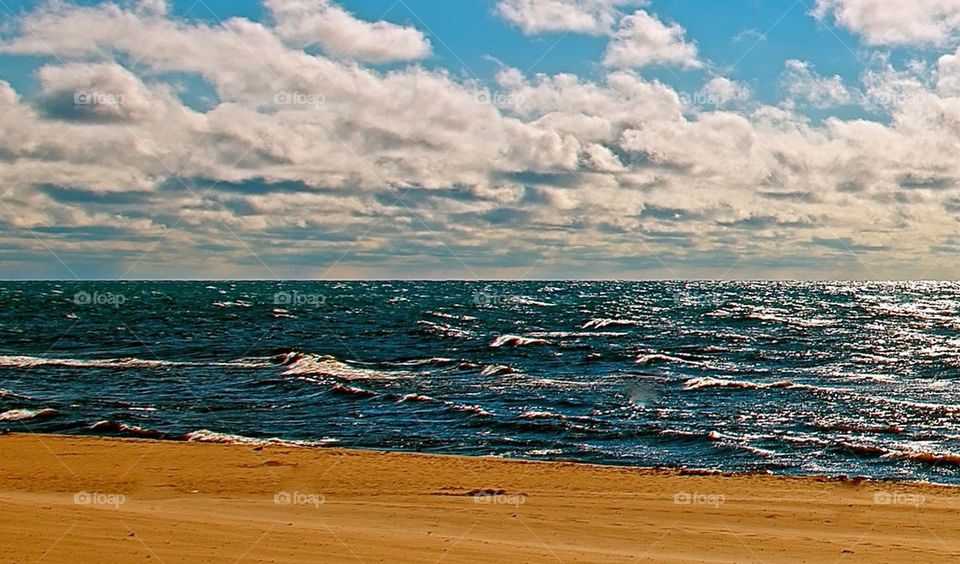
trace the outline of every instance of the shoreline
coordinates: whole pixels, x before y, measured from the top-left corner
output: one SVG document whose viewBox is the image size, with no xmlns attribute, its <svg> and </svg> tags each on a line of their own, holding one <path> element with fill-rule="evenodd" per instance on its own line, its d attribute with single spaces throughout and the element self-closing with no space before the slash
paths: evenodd
<svg viewBox="0 0 960 564">
<path fill-rule="evenodd" d="M 141 436 L 125 436 L 90 434 L 74 434 L 10 431 L 0 431 L 0 438 L 11 435 L 34 435 L 42 437 L 91 439 L 92 440 L 156 442 L 179 444 L 197 444 L 251 447 L 274 447 L 384 454 L 396 454 L 416 456 L 499 460 L 509 462 L 537 464 L 560 464 L 602 468 L 617 468 L 680 476 L 694 476 L 727 478 L 768 476 L 789 479 L 813 480 L 843 483 L 848 482 L 866 482 L 884 484 L 926 485 L 960 490 L 960 484 L 889 477 L 874 477 L 850 474 L 783 473 L 772 471 L 737 471 L 687 466 L 645 466 L 598 462 L 589 462 L 572 459 L 554 459 L 507 457 L 485 454 L 476 455 L 380 448 L 348 447 L 340 446 L 338 442 L 330 442 L 272 438 L 259 438 L 237 435 L 229 435 L 203 429 L 191 433 L 181 434 L 170 434 L 144 429 Z M 205 437 L 191 439 L 191 435 Z"/>
<path fill-rule="evenodd" d="M 269 444 L 232 444 L 48 434 L 12 433 L 0 436 L 0 560 L 65 562 L 122 561 L 233 561 L 380 560 L 422 562 L 478 560 L 645 561 L 816 561 L 960 558 L 954 538 L 960 527 L 960 488 L 933 484 L 766 474 L 703 474 L 678 470 L 561 462 Z"/>
</svg>

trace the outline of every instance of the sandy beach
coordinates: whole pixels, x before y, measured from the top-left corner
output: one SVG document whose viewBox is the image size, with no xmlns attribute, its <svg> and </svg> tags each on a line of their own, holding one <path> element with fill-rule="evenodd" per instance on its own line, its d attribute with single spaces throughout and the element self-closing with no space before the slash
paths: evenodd
<svg viewBox="0 0 960 564">
<path fill-rule="evenodd" d="M 486 561 L 632 562 L 643 561 L 736 562 L 943 561 L 960 558 L 960 489 L 926 485 L 767 476 L 702 476 L 633 468 L 279 446 L 230 445 L 12 434 L 0 437 L 0 562 L 123 562 Z"/>
</svg>

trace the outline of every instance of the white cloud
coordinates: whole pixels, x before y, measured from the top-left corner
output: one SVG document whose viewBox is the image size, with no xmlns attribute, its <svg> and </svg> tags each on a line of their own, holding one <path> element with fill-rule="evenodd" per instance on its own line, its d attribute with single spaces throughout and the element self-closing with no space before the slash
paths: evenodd
<svg viewBox="0 0 960 564">
<path fill-rule="evenodd" d="M 782 79 L 782 83 L 789 97 L 788 104 L 808 104 L 813 107 L 822 109 L 850 104 L 855 100 L 854 94 L 848 89 L 839 75 L 824 77 L 817 74 L 809 62 L 792 59 L 785 62 L 785 71 Z"/>
<path fill-rule="evenodd" d="M 869 44 L 879 45 L 940 44 L 955 40 L 960 29 L 960 0 L 817 0 L 813 13 L 818 18 L 832 17 L 838 24 L 864 37 Z"/>
<path fill-rule="evenodd" d="M 331 54 L 376 63 L 423 59 L 431 53 L 430 41 L 419 30 L 383 21 L 369 22 L 358 19 L 346 11 L 326 0 L 266 0 L 265 3 L 276 23 L 275 32 L 288 43 L 297 47 L 304 47 L 316 44 L 320 45 Z"/>
<path fill-rule="evenodd" d="M 214 25 L 113 6 L 71 7 L 33 11 L 20 19 L 20 31 L 0 51 L 60 58 L 39 70 L 40 92 L 18 94 L 0 81 L 0 224 L 46 230 L 45 242 L 68 262 L 96 251 L 131 266 L 161 233 L 168 237 L 134 275 L 266 275 L 249 261 L 251 247 L 280 275 L 323 275 L 322 266 L 339 258 L 362 275 L 521 275 L 549 249 L 563 249 L 544 260 L 553 275 L 636 274 L 629 257 L 668 259 L 676 275 L 694 275 L 698 261 L 715 265 L 720 257 L 743 258 L 741 264 L 800 264 L 794 272 L 812 276 L 814 262 L 829 270 L 848 254 L 810 241 L 856 246 L 874 270 L 865 276 L 893 276 L 957 233 L 960 168 L 955 149 L 960 115 L 954 54 L 940 60 L 935 80 L 923 80 L 931 69 L 877 65 L 859 85 L 869 98 L 909 91 L 888 107 L 890 122 L 831 118 L 815 124 L 789 106 L 741 105 L 690 107 L 675 89 L 630 70 L 613 70 L 592 80 L 570 74 L 530 75 L 506 68 L 496 77 L 500 94 L 517 102 L 508 111 L 476 98 L 482 84 L 412 64 L 386 71 L 307 52 L 280 37 L 273 27 L 238 18 Z M 794 60 L 789 66 L 791 94 L 806 104 L 860 100 L 859 91 Z M 170 74 L 208 82 L 217 95 L 211 109 L 193 111 L 174 95 Z M 748 87 L 724 77 L 713 77 L 700 92 L 746 100 Z M 7 249 L 35 250 L 35 239 L 4 229 L 0 242 Z M 104 94 L 104 104 L 90 108 L 71 106 L 77 89 Z M 278 102 L 277 93 L 319 95 L 314 104 Z M 112 229 L 108 240 L 85 240 L 82 234 L 96 227 Z"/>
<path fill-rule="evenodd" d="M 741 83 L 722 76 L 715 76 L 708 81 L 701 89 L 698 94 L 698 98 L 700 102 L 715 106 L 726 106 L 749 100 L 751 96 L 751 91 L 749 87 Z"/>
<path fill-rule="evenodd" d="M 504 19 L 520 27 L 525 34 L 532 35 L 550 32 L 571 32 L 595 35 L 602 35 L 609 32 L 619 15 L 618 8 L 624 6 L 645 4 L 646 0 L 500 0 L 497 6 L 497 12 Z"/>
<path fill-rule="evenodd" d="M 638 10 L 634 14 L 623 18 L 603 58 L 604 66 L 621 68 L 636 68 L 659 64 L 666 64 L 698 69 L 702 64 L 697 57 L 697 46 L 686 41 L 684 29 L 678 24 L 667 25 L 643 10 Z"/>
</svg>

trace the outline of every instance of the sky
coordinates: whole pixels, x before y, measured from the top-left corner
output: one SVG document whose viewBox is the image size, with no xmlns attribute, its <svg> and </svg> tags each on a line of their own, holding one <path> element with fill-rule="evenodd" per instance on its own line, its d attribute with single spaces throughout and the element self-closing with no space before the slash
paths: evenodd
<svg viewBox="0 0 960 564">
<path fill-rule="evenodd" d="M 15 279 L 351 279 L 366 278 L 543 279 L 957 279 L 960 272 L 960 0 L 455 0 L 176 0 L 52 1 L 0 0 L 0 278 Z"/>
</svg>

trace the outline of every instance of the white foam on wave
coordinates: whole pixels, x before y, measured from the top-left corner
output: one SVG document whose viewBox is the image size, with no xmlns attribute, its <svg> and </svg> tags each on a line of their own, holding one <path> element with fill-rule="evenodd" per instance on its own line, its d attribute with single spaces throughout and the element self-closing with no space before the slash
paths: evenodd
<svg viewBox="0 0 960 564">
<path fill-rule="evenodd" d="M 945 451 L 927 450 L 921 447 L 892 448 L 874 443 L 859 443 L 840 441 L 838 445 L 857 453 L 878 456 L 882 458 L 908 460 L 935 465 L 941 465 L 960 466 L 960 453 Z"/>
<path fill-rule="evenodd" d="M 392 380 L 413 377 L 410 372 L 388 372 L 352 366 L 329 355 L 320 356 L 316 355 L 297 353 L 296 357 L 289 362 L 287 370 L 282 373 L 283 376 L 325 376 L 348 381 L 379 380 Z"/>
<path fill-rule="evenodd" d="M 554 387 L 563 389 L 576 388 L 588 388 L 597 386 L 598 382 L 581 381 L 546 378 L 538 378 L 540 379 L 531 380 L 529 384 L 540 387 Z"/>
<path fill-rule="evenodd" d="M 763 389 L 782 388 L 816 389 L 815 387 L 801 384 L 796 384 L 789 380 L 785 380 L 767 383 L 760 383 L 745 381 L 731 380 L 727 380 L 710 377 L 699 377 L 688 380 L 684 383 L 683 389 L 688 391 L 711 388 Z"/>
<path fill-rule="evenodd" d="M 399 399 L 398 403 L 414 401 L 425 402 L 433 402 L 438 400 L 430 396 L 412 393 L 409 394 L 406 394 Z"/>
<path fill-rule="evenodd" d="M 171 367 L 200 367 L 207 366 L 214 367 L 259 368 L 269 366 L 273 363 L 267 358 L 250 358 L 224 362 L 149 360 L 130 357 L 107 359 L 86 359 L 48 358 L 28 356 L 12 356 L 0 355 L 0 367 L 29 368 L 48 366 L 78 368 L 148 368 Z"/>
<path fill-rule="evenodd" d="M 120 422 L 116 422 L 105 420 L 96 423 L 89 427 L 90 431 L 116 433 L 120 432 L 130 434 L 140 437 L 157 439 L 166 438 L 165 433 L 151 429 L 147 429 L 134 425 L 130 425 Z"/>
<path fill-rule="evenodd" d="M 871 398 L 883 402 L 896 404 L 911 408 L 938 412 L 944 414 L 951 414 L 960 413 L 960 405 L 940 404 L 902 400 L 877 396 Z"/>
<path fill-rule="evenodd" d="M 490 343 L 490 347 L 497 348 L 504 346 L 515 346 L 513 347 L 536 345 L 548 345 L 551 343 L 544 339 L 519 336 L 515 335 L 502 335 L 497 337 Z"/>
<path fill-rule="evenodd" d="M 394 366 L 415 366 L 436 365 L 440 365 L 458 363 L 459 361 L 455 359 L 443 357 L 432 357 L 432 358 L 390 362 L 385 363 Z"/>
<path fill-rule="evenodd" d="M 244 308 L 248 308 L 252 306 L 252 304 L 241 300 L 235 301 L 218 301 L 211 304 L 213 307 L 224 308 L 240 307 Z"/>
<path fill-rule="evenodd" d="M 351 395 L 359 397 L 374 397 L 378 394 L 372 391 L 339 383 L 336 383 L 331 389 L 333 392 L 345 395 Z"/>
<path fill-rule="evenodd" d="M 570 338 L 584 338 L 595 337 L 616 338 L 628 336 L 630 334 L 623 332 L 589 332 L 575 331 L 569 332 L 559 331 L 557 332 L 533 332 L 529 333 L 529 337 L 540 338 L 555 338 L 559 339 Z"/>
<path fill-rule="evenodd" d="M 632 320 L 601 318 L 593 318 L 585 323 L 581 328 L 584 329 L 602 329 L 611 326 L 635 326 L 640 324 L 639 321 Z"/>
<path fill-rule="evenodd" d="M 201 429 L 184 435 L 184 441 L 193 442 L 227 444 L 256 445 L 261 446 L 270 445 L 303 447 L 316 446 L 322 446 L 332 444 L 339 442 L 336 438 L 326 438 L 316 441 L 307 441 L 285 440 L 277 438 L 260 439 L 248 437 L 240 435 L 218 432 L 205 429 Z"/>
<path fill-rule="evenodd" d="M 516 296 L 505 299 L 505 301 L 522 305 L 530 305 L 540 307 L 553 307 L 557 304 L 535 300 L 531 298 L 524 296 Z"/>
<path fill-rule="evenodd" d="M 448 324 L 435 323 L 430 321 L 422 320 L 418 320 L 417 324 L 424 327 L 431 332 L 445 337 L 456 338 L 469 338 L 473 335 L 469 331 L 452 326 Z"/>
<path fill-rule="evenodd" d="M 518 373 L 518 370 L 506 365 L 487 365 L 481 372 L 481 376 L 497 376 L 507 374 L 513 374 Z"/>
<path fill-rule="evenodd" d="M 690 365 L 705 368 L 716 368 L 707 363 L 683 358 L 659 353 L 642 355 L 636 359 L 636 363 L 641 364 L 652 364 L 660 362 L 670 362 Z"/>
<path fill-rule="evenodd" d="M 434 403 L 438 403 L 452 410 L 476 414 L 482 416 L 492 416 L 493 414 L 480 406 L 454 402 L 446 400 L 439 400 L 430 396 L 413 393 L 402 396 L 397 403 L 415 402 Z"/>
<path fill-rule="evenodd" d="M 527 419 L 531 420 L 544 419 L 569 420 L 581 422 L 595 422 L 593 418 L 586 416 L 570 416 L 558 413 L 545 411 L 532 411 L 534 410 L 521 413 L 518 417 L 522 419 Z"/>
<path fill-rule="evenodd" d="M 14 422 L 15 421 L 22 421 L 55 416 L 59 414 L 57 410 L 50 408 L 43 409 L 36 410 L 24 409 L 17 409 L 6 411 L 0 414 L 0 421 Z"/>
<path fill-rule="evenodd" d="M 450 314 L 443 312 L 438 312 L 428 311 L 427 314 L 432 315 L 439 318 L 455 320 L 464 321 L 475 321 L 478 319 L 476 317 L 465 315 L 456 315 Z"/>
</svg>

